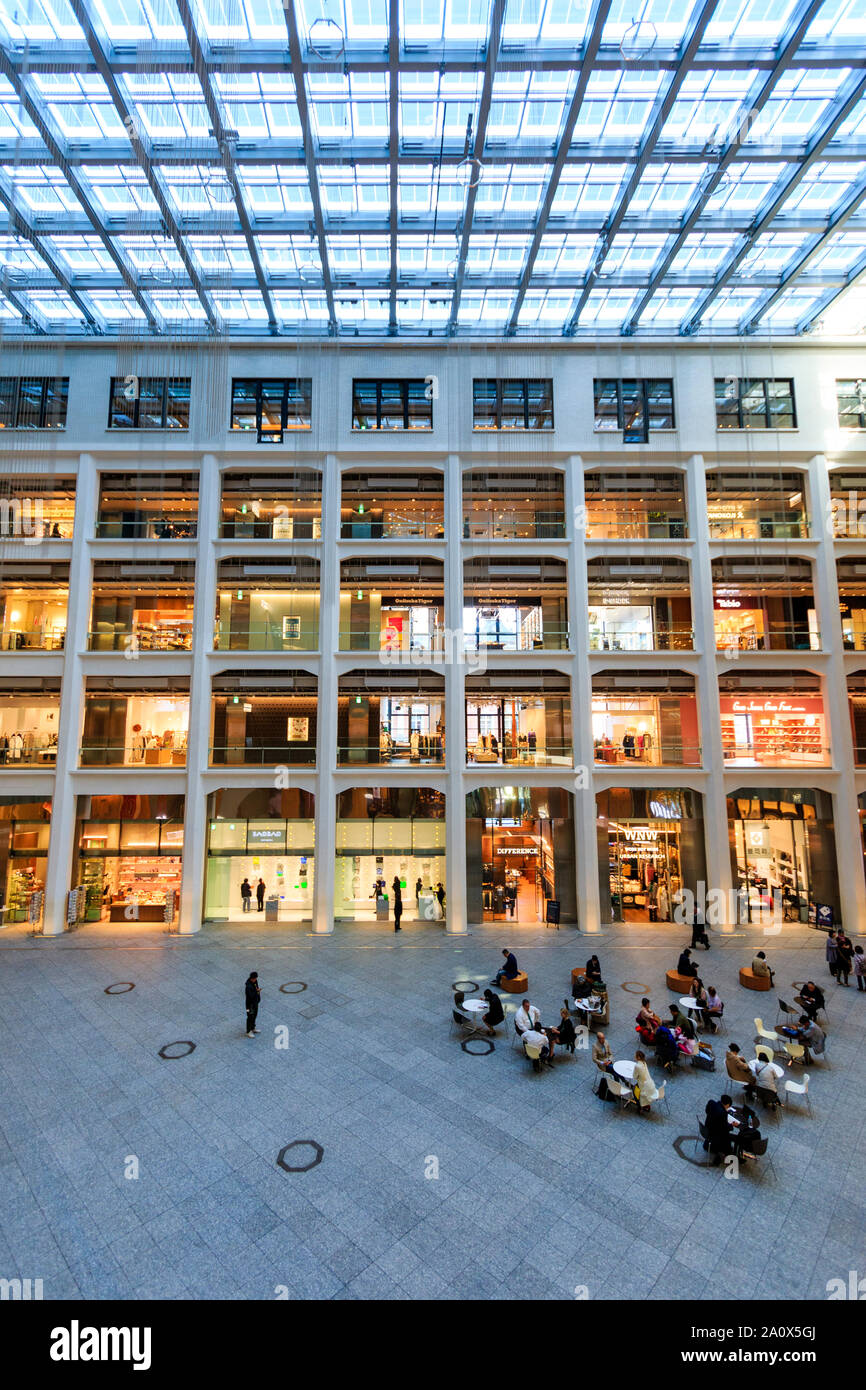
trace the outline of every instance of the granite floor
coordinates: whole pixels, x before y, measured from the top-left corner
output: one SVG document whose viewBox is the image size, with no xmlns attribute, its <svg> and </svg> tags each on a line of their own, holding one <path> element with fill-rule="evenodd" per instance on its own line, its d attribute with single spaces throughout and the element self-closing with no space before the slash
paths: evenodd
<svg viewBox="0 0 866 1390">
<path fill-rule="evenodd" d="M 670 1110 L 645 1119 L 602 1103 L 591 1092 L 592 1064 L 585 1050 L 536 1075 L 504 1036 L 487 1055 L 470 1055 L 449 1032 L 450 984 L 461 979 L 486 985 L 504 943 L 514 947 L 545 1021 L 552 1022 L 589 944 L 574 931 L 492 925 L 453 941 L 437 926 L 339 928 L 331 939 L 255 923 L 205 930 L 190 939 L 83 929 L 56 942 L 0 936 L 0 1277 L 42 1278 L 44 1298 L 408 1299 L 825 1298 L 828 1279 L 866 1274 L 865 995 L 832 985 L 823 962 L 823 935 L 791 925 L 773 940 L 742 935 L 697 956 L 702 975 L 725 999 L 729 1037 L 751 1051 L 756 1013 L 772 1026 L 778 996 L 749 994 L 737 985 L 737 968 L 759 943 L 773 958 L 782 997 L 810 974 L 829 988 L 829 1060 L 811 1067 L 813 1116 L 792 1110 L 764 1124 L 779 1180 L 750 1168 L 734 1180 L 692 1163 L 696 1113 L 725 1088 L 723 1059 L 714 1076 L 682 1067 L 669 1086 Z M 596 939 L 611 997 L 610 1037 L 616 1056 L 633 1056 L 635 1014 L 642 984 L 664 1012 L 664 970 L 676 961 L 682 931 L 630 925 Z M 259 1038 L 243 1037 L 243 982 L 255 967 L 263 988 Z M 285 1172 L 276 1159 L 297 1139 L 321 1145 L 321 1160 L 304 1172 Z M 178 1039 L 196 1043 L 194 1052 L 165 1061 L 159 1048 Z M 301 1146 L 286 1161 L 306 1166 L 319 1151 Z M 105 988 L 126 980 L 134 990 L 107 995 Z"/>
</svg>

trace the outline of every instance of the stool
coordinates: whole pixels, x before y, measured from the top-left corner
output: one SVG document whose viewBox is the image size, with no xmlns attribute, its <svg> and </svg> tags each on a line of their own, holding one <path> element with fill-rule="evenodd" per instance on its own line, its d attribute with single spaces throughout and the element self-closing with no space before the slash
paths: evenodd
<svg viewBox="0 0 866 1390">
<path fill-rule="evenodd" d="M 689 994 L 693 981 L 693 977 L 681 975 L 674 970 L 670 970 L 666 972 L 666 985 L 669 990 L 675 993 L 679 996 L 684 996 Z"/>
<path fill-rule="evenodd" d="M 503 977 L 500 983 L 499 987 L 509 993 L 518 994 L 522 994 L 528 992 L 528 977 L 525 973 L 521 972 L 515 978 L 511 979 Z"/>
<path fill-rule="evenodd" d="M 741 986 L 751 990 L 763 992 L 769 992 L 773 986 L 769 976 L 756 976 L 750 967 L 741 967 L 739 970 L 739 982 Z"/>
</svg>

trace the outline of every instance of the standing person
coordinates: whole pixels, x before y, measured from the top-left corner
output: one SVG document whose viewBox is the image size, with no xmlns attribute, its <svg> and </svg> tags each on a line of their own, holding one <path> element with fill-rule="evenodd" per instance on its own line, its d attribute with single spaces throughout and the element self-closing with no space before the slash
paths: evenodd
<svg viewBox="0 0 866 1390">
<path fill-rule="evenodd" d="M 252 971 L 246 981 L 245 986 L 246 1020 L 246 1035 L 249 1039 L 259 1033 L 256 1024 L 261 992 L 258 982 L 258 972 Z"/>
<path fill-rule="evenodd" d="M 437 884 L 435 892 L 435 896 L 438 902 L 443 919 L 445 915 L 445 899 L 446 895 L 444 886 L 440 880 Z"/>
<path fill-rule="evenodd" d="M 837 984 L 843 984 L 848 988 L 853 955 L 853 946 L 847 935 L 840 931 L 837 935 L 836 947 L 837 951 Z"/>
<path fill-rule="evenodd" d="M 838 958 L 836 934 L 835 930 L 831 930 L 828 934 L 825 949 L 825 955 L 830 973 L 835 979 L 837 972 L 837 962 Z"/>
<path fill-rule="evenodd" d="M 418 906 L 420 916 L 420 900 L 423 890 L 422 878 L 419 876 L 416 881 L 415 888 L 416 903 Z"/>
<path fill-rule="evenodd" d="M 399 877 L 395 875 L 392 885 L 392 889 L 394 901 L 394 929 L 395 933 L 402 931 L 400 924 L 403 910 L 401 885 Z"/>
<path fill-rule="evenodd" d="M 866 991 L 866 954 L 864 954 L 863 947 L 858 944 L 854 948 L 854 954 L 853 965 L 858 991 Z"/>
<path fill-rule="evenodd" d="M 257 911 L 261 912 L 263 910 L 265 894 L 266 889 L 264 880 L 260 877 L 256 886 Z"/>
<path fill-rule="evenodd" d="M 706 931 L 705 923 L 697 905 L 695 904 L 692 921 L 692 930 L 691 949 L 695 949 L 700 944 L 704 946 L 706 950 L 710 950 L 710 943 Z"/>
<path fill-rule="evenodd" d="M 249 880 L 245 877 L 240 887 L 240 891 L 242 902 L 242 911 L 247 914 L 250 910 L 251 905 L 252 889 Z"/>
</svg>

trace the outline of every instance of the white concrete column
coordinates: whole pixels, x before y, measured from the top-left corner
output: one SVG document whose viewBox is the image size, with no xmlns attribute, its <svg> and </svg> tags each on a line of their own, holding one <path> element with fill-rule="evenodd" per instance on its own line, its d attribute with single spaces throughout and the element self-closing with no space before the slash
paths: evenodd
<svg viewBox="0 0 866 1390">
<path fill-rule="evenodd" d="M 90 543 L 96 525 L 98 476 L 95 459 L 89 454 L 81 454 L 78 461 L 75 514 L 69 575 L 69 590 L 58 730 L 58 743 L 49 845 L 46 870 L 43 928 L 44 935 L 59 935 L 66 929 L 67 894 L 72 884 L 72 871 L 78 847 L 75 843 L 76 801 L 73 773 L 78 767 L 84 707 L 84 672 L 81 654 L 87 650 L 90 625 L 91 591 L 91 566 Z"/>
<path fill-rule="evenodd" d="M 208 654 L 213 650 L 216 609 L 217 567 L 215 544 L 218 535 L 221 481 L 217 458 L 206 453 L 200 462 L 193 625 L 192 664 L 184 820 L 184 838 L 178 930 L 181 934 L 195 934 L 202 926 L 208 819 L 203 774 L 208 769 L 211 720 L 211 674 Z"/>
<path fill-rule="evenodd" d="M 334 932 L 336 820 L 335 772 L 337 761 L 337 693 L 338 671 L 336 656 L 339 646 L 339 554 L 337 544 L 340 533 L 340 479 L 337 455 L 327 454 L 323 468 L 322 491 L 322 535 L 320 564 L 319 661 L 317 707 L 317 790 L 315 812 L 315 863 L 313 917 L 313 933 L 326 935 Z"/>
<path fill-rule="evenodd" d="M 862 870 L 863 856 L 855 770 L 855 760 L 841 635 L 839 597 L 836 566 L 836 550 L 831 521 L 831 490 L 826 458 L 820 454 L 810 459 L 809 470 L 812 536 L 818 541 L 814 578 L 817 615 L 822 649 L 830 655 L 821 665 L 823 698 L 828 719 L 832 763 L 835 769 L 834 814 L 837 866 L 850 866 L 850 871 L 838 870 L 840 903 L 845 931 L 860 935 L 866 933 L 866 879 Z"/>
<path fill-rule="evenodd" d="M 444 658 L 446 721 L 446 932 L 452 935 L 465 935 L 468 929 L 466 840 L 465 771 L 465 699 L 463 635 L 463 517 L 461 460 L 458 454 L 450 454 L 447 460 L 444 484 L 446 558 L 444 567 L 446 648 Z"/>
<path fill-rule="evenodd" d="M 572 723 L 576 773 L 573 789 L 576 880 L 579 931 L 591 934 L 601 931 L 601 919 L 596 824 L 596 792 L 593 773 L 594 759 L 591 714 L 591 679 L 589 657 L 588 600 L 585 493 L 582 456 L 572 454 L 566 463 L 564 492 L 567 534 L 571 541 L 568 565 L 568 594 L 570 645 L 572 653 Z"/>
<path fill-rule="evenodd" d="M 732 883 L 721 728 L 714 619 L 712 565 L 708 544 L 709 534 L 705 463 L 702 455 L 696 454 L 689 459 L 686 470 L 685 485 L 689 537 L 693 542 L 691 549 L 691 597 L 695 647 L 699 653 L 697 689 L 702 765 L 708 772 L 703 794 L 704 832 L 707 873 L 706 893 L 715 890 L 722 895 L 717 901 L 730 904 Z M 723 933 L 733 933 L 736 923 L 728 919 L 732 914 L 715 909 L 716 925 Z"/>
</svg>

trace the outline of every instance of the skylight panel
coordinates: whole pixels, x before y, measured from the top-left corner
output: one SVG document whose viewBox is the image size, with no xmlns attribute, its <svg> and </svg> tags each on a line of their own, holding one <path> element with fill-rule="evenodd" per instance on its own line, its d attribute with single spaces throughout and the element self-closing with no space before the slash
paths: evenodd
<svg viewBox="0 0 866 1390">
<path fill-rule="evenodd" d="M 410 331 L 442 330 L 448 322 L 451 309 L 451 294 L 440 291 L 430 291 L 423 294 L 408 294 L 400 293 L 397 298 L 396 313 L 398 325 Z"/>
<path fill-rule="evenodd" d="M 759 238 L 743 260 L 738 272 L 744 279 L 752 275 L 780 275 L 798 258 L 798 254 L 810 239 L 809 233 L 770 233 Z"/>
<path fill-rule="evenodd" d="M 642 313 L 641 323 L 659 328 L 672 329 L 678 328 L 698 299 L 702 292 L 699 288 L 672 287 L 660 289 L 656 292 Z"/>
<path fill-rule="evenodd" d="M 97 235 L 71 236 L 56 234 L 45 240 L 57 260 L 72 277 L 104 273 L 117 277 L 119 273 L 116 266 L 102 240 Z"/>
<path fill-rule="evenodd" d="M 227 291 L 214 290 L 213 299 L 218 315 L 227 323 L 241 325 L 265 325 L 268 320 L 267 310 L 261 295 L 257 290 Z"/>
<path fill-rule="evenodd" d="M 794 329 L 804 318 L 808 317 L 810 311 L 819 306 L 824 294 L 821 289 L 795 287 L 785 292 L 769 310 L 761 317 L 760 324 L 761 328 L 773 328 Z"/>
<path fill-rule="evenodd" d="M 156 235 L 125 235 L 117 238 L 117 243 L 127 264 L 133 272 L 144 280 L 157 284 L 178 284 L 179 280 L 187 281 L 186 269 L 174 243 L 167 238 Z"/>
<path fill-rule="evenodd" d="M 151 40 L 181 41 L 184 37 L 184 29 L 175 7 L 166 0 L 91 0 L 95 14 L 111 42 L 144 42 Z"/>
<path fill-rule="evenodd" d="M 70 296 L 59 290 L 34 291 L 22 296 L 22 302 L 50 326 L 61 327 L 66 324 L 77 324 L 83 322 L 85 317 L 82 311 Z"/>
<path fill-rule="evenodd" d="M 26 43 L 59 41 L 64 40 L 83 41 L 84 37 L 81 29 L 67 0 L 27 0 L 26 4 L 21 0 L 0 0 L 0 22 L 13 44 L 22 46 Z"/>
<path fill-rule="evenodd" d="M 279 293 L 273 295 L 275 310 L 280 321 L 285 327 L 312 327 L 320 330 L 328 324 L 329 312 L 325 294 L 314 292 L 302 292 L 293 294 Z"/>
<path fill-rule="evenodd" d="M 491 290 L 484 292 L 467 289 L 462 293 L 458 315 L 458 321 L 461 325 L 484 329 L 502 329 L 508 323 L 513 309 L 514 299 L 513 292 L 504 293 Z"/>
<path fill-rule="evenodd" d="M 544 290 L 532 289 L 526 293 L 518 318 L 518 327 L 524 329 L 532 327 L 555 332 L 569 316 L 573 303 L 573 293 L 560 290 Z"/>
<path fill-rule="evenodd" d="M 723 0 L 707 28 L 706 41 L 719 44 L 734 43 L 748 44 L 777 41 L 783 36 L 787 22 L 793 10 L 795 0 Z"/>
<path fill-rule="evenodd" d="M 86 302 L 100 321 L 107 327 L 137 321 L 142 322 L 146 321 L 146 315 L 142 307 L 130 293 L 119 290 L 88 290 L 85 295 Z"/>
<path fill-rule="evenodd" d="M 602 330 L 621 329 L 637 299 L 638 291 L 630 289 L 606 289 L 596 288 L 590 292 L 581 316 L 580 325 L 583 330 L 595 327 Z"/>
<path fill-rule="evenodd" d="M 735 328 L 744 315 L 753 312 L 764 292 L 758 289 L 723 288 L 702 314 L 704 323 L 717 328 Z"/>
<path fill-rule="evenodd" d="M 205 310 L 197 294 L 193 291 L 166 292 L 154 290 L 150 295 L 150 303 L 156 314 L 166 323 L 190 324 L 195 323 L 206 323 L 207 317 Z"/>
</svg>

